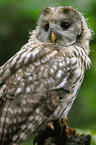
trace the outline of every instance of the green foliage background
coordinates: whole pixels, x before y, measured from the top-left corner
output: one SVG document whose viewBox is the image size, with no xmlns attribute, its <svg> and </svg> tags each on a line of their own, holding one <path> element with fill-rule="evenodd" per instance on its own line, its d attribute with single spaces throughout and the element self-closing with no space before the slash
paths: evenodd
<svg viewBox="0 0 96 145">
<path fill-rule="evenodd" d="M 71 6 L 84 14 L 85 19 L 89 18 L 87 21 L 89 28 L 90 28 L 94 31 L 93 34 L 93 38 L 90 43 L 90 47 L 91 49 L 90 53 L 90 57 L 92 61 L 92 65 L 90 70 L 86 71 L 85 76 L 85 78 L 77 98 L 75 101 L 73 106 L 70 112 L 68 117 L 69 119 L 69 124 L 71 127 L 85 129 L 89 128 L 88 129 L 94 131 L 92 132 L 96 132 L 96 34 L 95 36 L 96 28 L 96 0 L 0 0 L 0 66 L 2 65 L 13 55 L 20 49 L 22 45 L 26 43 L 28 39 L 28 34 L 31 30 L 35 29 L 37 19 L 42 8 L 46 7 L 47 6 Z"/>
</svg>

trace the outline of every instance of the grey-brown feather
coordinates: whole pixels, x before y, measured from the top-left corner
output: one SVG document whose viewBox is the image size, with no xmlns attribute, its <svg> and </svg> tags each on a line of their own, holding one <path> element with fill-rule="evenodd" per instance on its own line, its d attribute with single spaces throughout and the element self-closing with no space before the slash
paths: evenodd
<svg viewBox="0 0 96 145">
<path fill-rule="evenodd" d="M 91 35 L 84 18 L 80 13 L 73 9 L 69 7 L 61 7 L 55 8 L 47 7 L 41 12 L 36 29 L 33 31 L 28 43 L 23 46 L 19 52 L 18 52 L 10 59 L 0 68 L 0 117 L 0 143 L 3 145 L 7 144 L 12 145 L 19 145 L 24 140 L 32 133 L 38 128 L 40 128 L 42 123 L 44 122 L 46 123 L 54 119 L 60 118 L 67 115 L 77 95 L 79 89 L 83 80 L 84 76 L 85 69 L 90 67 L 91 62 L 88 56 L 89 52 L 89 42 Z M 65 20 L 71 23 L 71 27 L 67 30 L 63 30 L 60 26 L 60 22 Z M 50 36 L 53 31 L 57 37 L 57 41 L 53 44 L 51 40 Z M 44 27 L 47 21 L 49 24 L 49 30 L 45 32 Z M 78 34 L 80 37 L 77 38 Z"/>
</svg>

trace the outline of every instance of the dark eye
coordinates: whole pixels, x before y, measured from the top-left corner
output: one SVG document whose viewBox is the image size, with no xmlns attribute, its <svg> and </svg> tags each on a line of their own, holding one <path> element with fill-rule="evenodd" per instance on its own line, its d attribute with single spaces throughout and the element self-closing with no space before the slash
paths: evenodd
<svg viewBox="0 0 96 145">
<path fill-rule="evenodd" d="M 62 21 L 60 25 L 62 28 L 66 30 L 67 29 L 70 27 L 70 23 L 68 22 L 64 22 Z"/>
<path fill-rule="evenodd" d="M 48 31 L 49 27 L 49 24 L 45 24 L 44 29 L 45 27 L 45 31 Z"/>
</svg>

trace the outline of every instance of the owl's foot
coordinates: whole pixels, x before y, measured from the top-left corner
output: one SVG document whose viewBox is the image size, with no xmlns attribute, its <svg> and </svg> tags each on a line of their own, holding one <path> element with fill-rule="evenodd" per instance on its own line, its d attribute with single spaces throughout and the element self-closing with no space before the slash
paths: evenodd
<svg viewBox="0 0 96 145">
<path fill-rule="evenodd" d="M 66 115 L 65 117 L 59 120 L 58 120 L 61 125 L 63 123 L 66 124 L 67 127 L 68 119 Z M 48 125 L 51 129 L 54 129 L 54 122 L 49 122 Z"/>
<path fill-rule="evenodd" d="M 42 130 L 38 132 L 38 136 L 35 137 L 34 144 L 37 143 L 37 145 L 74 145 L 72 144 L 77 145 L 90 145 L 90 141 L 91 139 L 90 135 L 80 135 L 76 133 L 75 129 L 73 129 L 67 126 L 66 116 L 65 118 L 58 120 L 56 120 L 45 128 L 45 130 Z"/>
<path fill-rule="evenodd" d="M 75 129 L 68 127 L 68 119 L 65 115 L 65 117 L 59 120 L 59 122 L 58 126 L 60 126 L 61 130 L 61 134 L 64 132 L 65 135 L 68 136 L 73 135 L 77 135 L 76 131 L 75 130 Z"/>
</svg>

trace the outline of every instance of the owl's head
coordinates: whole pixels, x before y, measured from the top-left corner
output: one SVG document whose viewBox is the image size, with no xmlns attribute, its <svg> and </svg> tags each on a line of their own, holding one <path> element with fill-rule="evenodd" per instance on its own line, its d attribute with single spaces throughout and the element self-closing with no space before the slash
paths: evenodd
<svg viewBox="0 0 96 145">
<path fill-rule="evenodd" d="M 37 23 L 36 30 L 33 31 L 31 36 L 29 40 L 30 41 L 34 43 L 41 43 L 39 42 L 47 43 L 51 43 L 60 44 L 64 46 L 68 46 L 76 43 L 83 47 L 86 51 L 88 55 L 89 51 L 89 42 L 91 38 L 91 33 L 90 28 L 89 30 L 85 19 L 81 13 L 71 7 L 47 7 L 42 10 L 39 18 Z"/>
<path fill-rule="evenodd" d="M 45 7 L 41 12 L 40 16 L 38 20 L 36 29 L 37 33 L 37 36 L 40 41 L 46 43 L 55 43 L 62 44 L 67 46 L 77 42 L 83 37 L 83 40 L 86 39 L 90 39 L 90 30 L 88 28 L 84 18 L 81 13 L 77 12 L 77 10 L 76 10 L 71 7 Z M 86 35 L 86 38 L 85 37 Z"/>
</svg>

